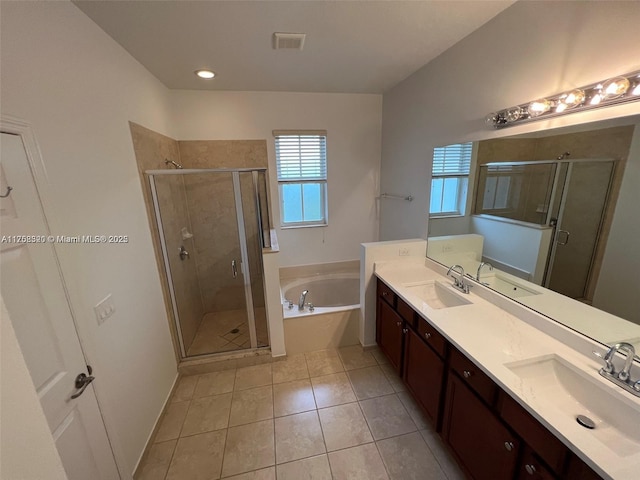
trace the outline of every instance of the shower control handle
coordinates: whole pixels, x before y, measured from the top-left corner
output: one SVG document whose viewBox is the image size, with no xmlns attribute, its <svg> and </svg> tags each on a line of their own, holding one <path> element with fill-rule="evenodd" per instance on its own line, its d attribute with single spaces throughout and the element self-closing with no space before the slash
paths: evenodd
<svg viewBox="0 0 640 480">
<path fill-rule="evenodd" d="M 237 278 L 237 271 L 236 260 L 232 260 L 231 263 L 232 271 L 232 275 L 234 279 Z"/>
<path fill-rule="evenodd" d="M 558 239 L 557 241 L 558 245 L 563 246 L 568 244 L 569 242 L 570 234 L 571 233 L 565 230 L 558 230 Z M 565 238 L 563 242 L 562 243 L 559 239 L 559 235 L 561 234 L 565 234 Z"/>
</svg>

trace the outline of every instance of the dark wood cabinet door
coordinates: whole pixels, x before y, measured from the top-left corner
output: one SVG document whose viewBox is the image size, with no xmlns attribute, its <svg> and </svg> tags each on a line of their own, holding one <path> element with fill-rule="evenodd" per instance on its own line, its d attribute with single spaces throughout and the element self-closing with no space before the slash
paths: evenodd
<svg viewBox="0 0 640 480">
<path fill-rule="evenodd" d="M 379 320 L 378 324 L 379 330 L 378 343 L 379 347 L 387 356 L 391 364 L 400 375 L 401 371 L 402 361 L 403 333 L 403 319 L 384 301 L 378 298 L 378 306 Z"/>
<path fill-rule="evenodd" d="M 412 330 L 409 328 L 405 336 L 404 365 L 404 379 L 408 388 L 430 418 L 434 427 L 438 427 L 438 422 L 443 384 L 444 363 L 436 353 Z"/>
<path fill-rule="evenodd" d="M 537 458 L 537 456 L 530 447 L 525 447 L 525 451 L 519 466 L 519 470 L 517 480 L 556 480 L 557 477 Z"/>
<path fill-rule="evenodd" d="M 476 480 L 510 480 L 514 478 L 518 457 L 519 441 L 468 387 L 454 374 L 450 373 L 447 386 L 447 396 L 443 429 L 443 435 L 464 468 Z"/>
</svg>

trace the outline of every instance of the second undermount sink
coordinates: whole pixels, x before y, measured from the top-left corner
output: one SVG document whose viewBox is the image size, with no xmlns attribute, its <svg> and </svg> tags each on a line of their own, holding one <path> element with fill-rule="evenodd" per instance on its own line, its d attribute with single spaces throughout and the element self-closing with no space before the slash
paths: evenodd
<svg viewBox="0 0 640 480">
<path fill-rule="evenodd" d="M 440 309 L 453 307 L 470 304 L 471 302 L 463 297 L 451 291 L 449 287 L 441 282 L 437 281 L 428 282 L 413 284 L 404 284 L 403 287 L 407 289 L 410 293 L 416 296 L 431 308 L 436 309 Z"/>
<path fill-rule="evenodd" d="M 528 397 L 575 420 L 580 415 L 588 417 L 593 423 L 593 429 L 585 429 L 585 435 L 592 435 L 615 454 L 621 457 L 637 454 L 640 450 L 640 408 L 634 408 L 633 402 L 626 400 L 627 393 L 622 390 L 618 393 L 606 388 L 588 373 L 577 368 L 561 357 L 553 354 L 526 360 L 504 364 L 519 377 Z"/>
</svg>

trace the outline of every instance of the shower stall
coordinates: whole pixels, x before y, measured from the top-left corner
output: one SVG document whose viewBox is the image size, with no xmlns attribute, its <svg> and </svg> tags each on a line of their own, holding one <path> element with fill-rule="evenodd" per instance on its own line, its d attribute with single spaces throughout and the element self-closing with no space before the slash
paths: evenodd
<svg viewBox="0 0 640 480">
<path fill-rule="evenodd" d="M 149 170 L 145 172 L 149 182 L 167 282 L 166 289 L 170 298 L 172 316 L 182 358 L 270 346 L 265 301 L 262 249 L 270 246 L 270 237 L 266 169 L 179 169 L 170 170 Z"/>
<path fill-rule="evenodd" d="M 497 162 L 481 165 L 479 171 L 475 213 L 496 216 L 527 223 L 552 227 L 553 232 L 542 286 L 575 299 L 589 300 L 589 288 L 594 269 L 596 251 L 604 223 L 606 210 L 609 200 L 615 167 L 615 160 L 606 158 L 587 159 L 564 159 L 535 161 Z"/>
</svg>

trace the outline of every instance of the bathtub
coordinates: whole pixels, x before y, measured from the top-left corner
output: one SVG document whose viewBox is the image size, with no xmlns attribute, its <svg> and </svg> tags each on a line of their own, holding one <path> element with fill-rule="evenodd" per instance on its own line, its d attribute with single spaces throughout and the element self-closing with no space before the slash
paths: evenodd
<svg viewBox="0 0 640 480">
<path fill-rule="evenodd" d="M 287 354 L 293 354 L 358 344 L 360 308 L 359 297 L 360 284 L 359 273 L 359 262 L 342 262 L 335 265 L 336 272 L 326 271 L 326 265 L 322 266 L 321 272 L 313 274 L 313 266 L 307 266 L 299 272 L 300 278 L 285 277 L 281 276 L 281 296 L 283 308 L 285 343 Z M 298 306 L 299 298 L 303 290 L 309 290 L 305 301 L 314 305 L 314 312 L 309 311 L 307 305 L 303 311 L 299 311 Z M 345 263 L 351 267 L 355 265 L 358 269 L 346 268 Z M 289 301 L 293 302 L 293 307 L 288 309 Z"/>
</svg>

